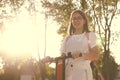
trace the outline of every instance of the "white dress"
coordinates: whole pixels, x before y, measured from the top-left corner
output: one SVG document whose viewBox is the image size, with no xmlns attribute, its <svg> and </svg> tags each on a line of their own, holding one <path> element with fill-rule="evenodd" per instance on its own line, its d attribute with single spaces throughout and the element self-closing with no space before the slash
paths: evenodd
<svg viewBox="0 0 120 80">
<path fill-rule="evenodd" d="M 90 63 L 91 61 L 90 60 L 86 60 L 82 57 L 81 57 L 74 59 L 70 58 L 66 60 L 65 71 L 65 80 L 93 80 L 92 69 L 91 71 Z M 73 53 L 77 51 L 78 52 L 80 52 L 84 54 L 89 52 L 88 43 L 88 39 L 86 35 L 86 33 L 81 33 L 83 34 L 76 35 L 72 35 L 68 37 L 64 38 L 66 39 L 64 40 L 60 50 L 61 50 L 61 53 L 66 53 L 66 56 L 68 52 L 69 52 Z M 90 31 L 88 35 L 89 35 L 90 46 L 91 48 L 95 46 L 96 46 L 96 38 L 95 33 L 91 32 Z"/>
</svg>

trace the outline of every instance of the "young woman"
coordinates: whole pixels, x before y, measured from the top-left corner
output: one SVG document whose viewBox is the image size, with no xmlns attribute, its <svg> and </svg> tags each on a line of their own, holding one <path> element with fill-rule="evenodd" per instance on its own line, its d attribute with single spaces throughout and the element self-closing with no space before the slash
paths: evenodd
<svg viewBox="0 0 120 80">
<path fill-rule="evenodd" d="M 96 37 L 94 32 L 90 32 L 88 28 L 88 22 L 86 17 L 84 13 L 79 10 L 76 10 L 72 12 L 70 18 L 69 35 L 70 36 L 66 37 L 61 46 L 61 51 L 62 55 L 68 55 L 69 51 L 71 53 L 72 57 L 73 58 L 69 58 L 66 60 L 65 71 L 65 80 L 93 80 L 92 70 L 91 69 L 90 62 L 93 60 L 97 60 L 99 57 L 98 49 L 96 41 Z"/>
</svg>

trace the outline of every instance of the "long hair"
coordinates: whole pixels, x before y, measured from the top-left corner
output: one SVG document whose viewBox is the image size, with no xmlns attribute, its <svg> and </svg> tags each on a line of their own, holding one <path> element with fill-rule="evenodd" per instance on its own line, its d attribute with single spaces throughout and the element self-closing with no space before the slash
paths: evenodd
<svg viewBox="0 0 120 80">
<path fill-rule="evenodd" d="M 83 31 L 81 32 L 89 32 L 88 25 L 88 21 L 86 16 L 84 12 L 83 14 L 83 12 L 79 10 L 76 10 L 72 12 L 70 16 L 69 31 L 68 30 L 69 35 L 70 35 L 74 34 L 75 30 L 75 28 L 73 26 L 72 21 L 72 17 L 74 13 L 79 13 L 85 21 L 85 24 L 83 26 Z"/>
</svg>

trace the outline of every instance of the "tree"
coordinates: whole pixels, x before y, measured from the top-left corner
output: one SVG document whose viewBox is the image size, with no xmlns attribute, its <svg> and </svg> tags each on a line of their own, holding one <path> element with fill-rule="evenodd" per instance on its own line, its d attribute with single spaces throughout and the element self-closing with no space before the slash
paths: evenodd
<svg viewBox="0 0 120 80">
<path fill-rule="evenodd" d="M 98 30 L 95 31 L 98 31 L 100 39 L 101 39 L 102 42 L 103 54 L 104 52 L 103 57 L 103 72 L 106 79 L 107 80 L 113 80 L 114 78 L 115 76 L 116 78 L 117 72 L 117 65 L 114 60 L 112 56 L 109 54 L 111 53 L 110 49 L 111 41 L 110 42 L 111 38 L 111 27 L 112 21 L 115 15 L 117 15 L 116 11 L 117 13 L 118 0 L 99 0 L 95 2 L 95 0 L 91 0 L 93 1 L 89 2 L 92 9 L 93 10 L 89 13 L 93 14 L 92 17 L 94 20 L 94 22 L 97 26 Z M 97 3 L 98 5 L 95 4 Z M 112 74 L 113 73 L 115 74 Z"/>
<path fill-rule="evenodd" d="M 12 80 L 19 80 L 20 78 L 20 73 L 18 68 L 19 64 L 17 60 L 13 60 L 13 61 L 10 59 L 6 58 L 6 60 L 4 57 L 3 61 L 4 60 L 3 64 L 4 62 L 3 70 L 4 68 L 4 72 L 1 76 L 0 74 L 0 79 L 3 80 L 9 80 L 7 79 Z"/>
<path fill-rule="evenodd" d="M 108 80 L 113 80 L 115 77 L 117 73 L 117 64 L 114 60 L 114 59 L 110 54 L 111 37 L 111 27 L 112 21 L 115 15 L 117 15 L 119 11 L 118 7 L 117 9 L 118 4 L 118 0 L 78 0 L 75 2 L 72 0 L 57 0 L 52 2 L 49 0 L 42 0 L 42 3 L 43 7 L 47 10 L 46 12 L 48 15 L 53 17 L 55 21 L 61 25 L 60 30 L 59 28 L 58 33 L 63 35 L 63 38 L 67 33 L 67 31 L 69 19 L 70 13 L 75 9 L 80 9 L 84 11 L 88 17 L 90 21 L 90 26 L 92 26 L 91 28 L 97 33 L 98 33 L 102 43 L 102 48 L 101 52 L 103 57 L 101 57 L 100 62 L 102 63 L 98 63 L 103 66 L 99 68 L 103 70 L 101 70 L 104 74 L 105 79 Z M 112 68 L 112 72 L 111 70 Z"/>
<path fill-rule="evenodd" d="M 64 37 L 66 34 L 67 29 L 69 18 L 70 13 L 75 9 L 75 8 L 72 2 L 72 0 L 67 1 L 69 0 L 65 0 L 57 1 L 57 0 L 54 2 L 53 3 L 47 0 L 42 0 L 42 5 L 45 9 L 46 7 L 46 14 L 53 17 L 54 20 L 58 22 L 56 23 L 59 23 L 61 26 L 58 32 L 58 33 L 63 35 Z"/>
</svg>

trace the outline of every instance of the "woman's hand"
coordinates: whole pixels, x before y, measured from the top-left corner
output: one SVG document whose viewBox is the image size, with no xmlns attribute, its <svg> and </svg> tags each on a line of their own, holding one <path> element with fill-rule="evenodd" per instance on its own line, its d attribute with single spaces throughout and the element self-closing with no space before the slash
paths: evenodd
<svg viewBox="0 0 120 80">
<path fill-rule="evenodd" d="M 98 60 L 98 56 L 99 58 L 98 54 L 94 53 L 85 53 L 87 54 L 83 54 L 83 58 L 87 60 L 93 60 L 91 61 Z"/>
<path fill-rule="evenodd" d="M 98 47 L 96 46 L 92 48 L 91 48 L 90 52 L 85 54 L 83 54 L 83 58 L 88 60 L 92 60 L 92 61 L 100 59 L 99 58 L 99 54 Z"/>
<path fill-rule="evenodd" d="M 41 60 L 46 63 L 48 62 L 52 62 L 53 60 L 54 59 L 48 56 L 47 56 L 43 59 Z"/>
</svg>

